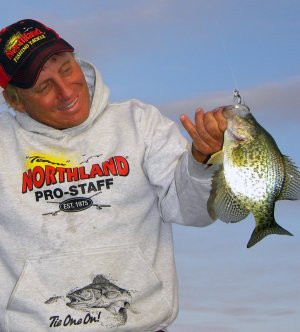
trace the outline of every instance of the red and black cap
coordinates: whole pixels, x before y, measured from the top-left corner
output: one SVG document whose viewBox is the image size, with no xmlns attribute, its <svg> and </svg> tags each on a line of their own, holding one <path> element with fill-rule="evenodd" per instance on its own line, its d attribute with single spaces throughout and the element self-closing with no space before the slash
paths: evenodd
<svg viewBox="0 0 300 332">
<path fill-rule="evenodd" d="M 74 48 L 59 36 L 54 30 L 35 20 L 29 19 L 24 19 L 13 24 L 5 28 L 0 31 L 0 85 L 4 90 L 8 84 L 25 89 L 32 87 L 35 83 L 44 64 L 54 54 L 62 52 L 73 52 Z"/>
</svg>

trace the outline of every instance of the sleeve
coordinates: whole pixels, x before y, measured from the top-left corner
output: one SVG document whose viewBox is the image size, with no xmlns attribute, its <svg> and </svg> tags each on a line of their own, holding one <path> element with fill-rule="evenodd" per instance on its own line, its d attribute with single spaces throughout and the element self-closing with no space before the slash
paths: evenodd
<svg viewBox="0 0 300 332">
<path fill-rule="evenodd" d="M 175 168 L 175 174 L 174 178 L 171 182 L 169 189 L 163 200 L 161 205 L 162 217 L 165 222 L 172 222 L 192 226 L 196 226 L 201 227 L 209 225 L 215 221 L 209 216 L 207 204 L 210 194 L 211 188 L 212 176 L 215 170 L 215 167 L 207 167 L 207 166 L 197 162 L 193 157 L 190 149 L 183 154 Z"/>
<path fill-rule="evenodd" d="M 205 226 L 211 224 L 214 220 L 208 215 L 207 204 L 211 189 L 211 185 L 214 168 L 199 163 L 192 157 L 190 145 L 182 135 L 177 124 L 165 117 L 153 106 L 146 106 L 145 115 L 143 126 L 145 141 L 145 146 L 144 169 L 158 197 L 158 207 L 164 222 L 195 226 Z"/>
</svg>

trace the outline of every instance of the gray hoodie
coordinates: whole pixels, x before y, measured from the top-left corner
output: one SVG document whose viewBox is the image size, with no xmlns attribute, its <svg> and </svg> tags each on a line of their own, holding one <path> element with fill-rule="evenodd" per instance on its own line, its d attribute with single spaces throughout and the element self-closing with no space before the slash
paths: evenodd
<svg viewBox="0 0 300 332">
<path fill-rule="evenodd" d="M 2 158 L 0 177 L 1 206 L 0 211 L 0 331 L 12 332 L 73 331 L 125 331 L 136 332 L 155 331 L 167 327 L 175 318 L 178 310 L 177 285 L 173 254 L 172 223 L 200 226 L 205 226 L 213 222 L 208 215 L 206 205 L 210 189 L 212 170 L 194 161 L 176 124 L 165 118 L 152 106 L 133 100 L 121 103 L 108 103 L 108 89 L 103 83 L 100 75 L 92 65 L 80 61 L 90 87 L 91 107 L 89 118 L 79 126 L 64 130 L 54 129 L 37 122 L 24 113 L 19 113 L 14 117 L 8 112 L 0 113 L 0 154 Z"/>
</svg>

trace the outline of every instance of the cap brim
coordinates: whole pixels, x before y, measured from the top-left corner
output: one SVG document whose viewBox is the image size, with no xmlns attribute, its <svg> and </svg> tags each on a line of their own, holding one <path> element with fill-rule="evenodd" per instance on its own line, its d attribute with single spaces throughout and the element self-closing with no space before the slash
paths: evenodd
<svg viewBox="0 0 300 332">
<path fill-rule="evenodd" d="M 60 38 L 45 44 L 41 47 L 31 54 L 26 62 L 27 65 L 22 67 L 22 66 L 18 69 L 9 83 L 10 84 L 20 88 L 27 89 L 33 87 L 37 80 L 41 71 L 43 66 L 49 58 L 55 54 L 65 52 L 74 52 L 74 48 L 64 40 Z M 27 64 L 30 63 L 30 65 Z"/>
</svg>

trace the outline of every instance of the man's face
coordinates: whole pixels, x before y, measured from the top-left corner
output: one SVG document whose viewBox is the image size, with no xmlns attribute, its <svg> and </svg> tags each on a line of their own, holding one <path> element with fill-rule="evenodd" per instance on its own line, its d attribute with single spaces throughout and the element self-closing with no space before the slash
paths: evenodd
<svg viewBox="0 0 300 332">
<path fill-rule="evenodd" d="M 31 89 L 20 89 L 20 94 L 21 100 L 17 108 L 18 111 L 28 113 L 30 117 L 46 125 L 59 129 L 71 128 L 80 124 L 86 120 L 89 114 L 90 107 L 88 87 L 83 73 L 78 63 L 74 58 L 73 54 L 69 52 L 64 52 L 53 56 L 45 63 L 36 83 Z"/>
</svg>

